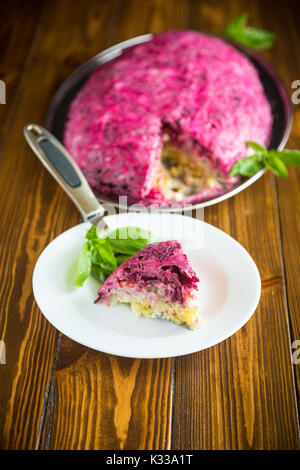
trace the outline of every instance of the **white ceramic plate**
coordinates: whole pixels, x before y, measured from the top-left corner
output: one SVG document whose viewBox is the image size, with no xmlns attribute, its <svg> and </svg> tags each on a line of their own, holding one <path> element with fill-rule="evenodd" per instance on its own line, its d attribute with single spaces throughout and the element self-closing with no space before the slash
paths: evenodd
<svg viewBox="0 0 300 470">
<path fill-rule="evenodd" d="M 200 330 L 191 331 L 161 319 L 151 319 L 135 316 L 127 305 L 122 304 L 111 307 L 93 303 L 97 295 L 98 283 L 92 278 L 88 279 L 83 287 L 73 287 L 74 269 L 89 224 L 85 223 L 76 226 L 63 233 L 50 243 L 41 254 L 36 264 L 33 276 L 33 288 L 35 299 L 46 318 L 61 332 L 79 343 L 97 350 L 121 356 L 140 358 L 157 358 L 178 356 L 195 352 L 212 346 L 231 336 L 247 322 L 256 309 L 260 296 L 261 285 L 259 273 L 254 262 L 246 250 L 235 240 L 220 230 L 202 221 L 186 216 L 174 214 L 125 213 L 104 218 L 110 228 L 125 226 L 137 226 L 151 230 L 161 239 L 179 239 L 201 281 L 199 285 L 199 296 L 201 303 L 201 310 L 205 323 Z"/>
</svg>

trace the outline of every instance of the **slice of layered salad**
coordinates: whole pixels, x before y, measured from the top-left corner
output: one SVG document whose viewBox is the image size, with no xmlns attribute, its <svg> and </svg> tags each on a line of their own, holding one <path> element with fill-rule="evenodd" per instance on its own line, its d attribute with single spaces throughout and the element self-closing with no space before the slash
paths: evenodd
<svg viewBox="0 0 300 470">
<path fill-rule="evenodd" d="M 124 262 L 109 276 L 98 292 L 98 297 L 95 302 L 103 302 L 109 306 L 118 302 L 130 304 L 133 312 L 137 315 L 153 318 L 160 317 L 179 325 L 185 326 L 191 329 L 198 328 L 202 323 L 199 310 L 197 295 L 197 284 L 199 280 L 182 248 L 181 244 L 177 241 L 165 241 L 150 244 Z"/>
</svg>

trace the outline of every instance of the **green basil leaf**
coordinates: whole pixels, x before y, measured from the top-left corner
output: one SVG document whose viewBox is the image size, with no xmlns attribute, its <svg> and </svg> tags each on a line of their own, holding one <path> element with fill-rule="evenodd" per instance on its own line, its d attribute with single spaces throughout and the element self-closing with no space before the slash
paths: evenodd
<svg viewBox="0 0 300 470">
<path fill-rule="evenodd" d="M 263 168 L 262 164 L 257 157 L 257 155 L 256 154 L 249 157 L 247 157 L 236 162 L 232 167 L 230 173 L 230 175 L 234 177 L 239 175 L 246 176 L 251 176 L 255 174 Z"/>
<path fill-rule="evenodd" d="M 91 240 L 98 239 L 98 231 L 96 227 L 97 226 L 92 225 L 88 231 L 87 232 L 85 236 L 86 239 Z"/>
<path fill-rule="evenodd" d="M 300 167 L 300 151 L 294 150 L 287 150 L 277 151 L 273 150 L 269 152 L 270 155 L 274 155 L 278 157 L 284 164 L 291 166 Z"/>
<path fill-rule="evenodd" d="M 92 263 L 91 272 L 91 273 L 93 276 L 98 281 L 102 284 L 104 283 L 107 277 L 107 276 L 104 272 L 100 266 L 93 264 Z"/>
<path fill-rule="evenodd" d="M 248 147 L 252 149 L 259 155 L 267 153 L 269 151 L 264 146 L 256 142 L 248 141 L 246 143 L 247 147 Z"/>
<path fill-rule="evenodd" d="M 120 255 L 116 256 L 116 259 L 118 266 L 125 262 L 126 261 L 132 256 L 129 255 Z"/>
<path fill-rule="evenodd" d="M 89 242 L 87 242 L 83 245 L 79 258 L 77 268 L 75 272 L 75 277 L 74 286 L 82 286 L 83 284 L 90 274 L 91 270 L 91 254 L 92 254 L 90 249 Z"/>
<path fill-rule="evenodd" d="M 235 18 L 230 22 L 227 25 L 224 29 L 225 34 L 226 33 L 232 31 L 236 31 L 234 30 L 240 29 L 245 27 L 249 17 L 248 13 L 245 12 Z"/>
<path fill-rule="evenodd" d="M 247 27 L 240 31 L 235 35 L 235 40 L 240 43 L 248 47 L 256 49 L 266 49 L 272 47 L 276 36 L 272 33 L 266 30 Z"/>
<path fill-rule="evenodd" d="M 269 168 L 278 176 L 288 178 L 288 171 L 286 167 L 282 161 L 275 155 L 273 155 L 269 154 L 264 157 L 264 161 L 265 165 Z"/>
<path fill-rule="evenodd" d="M 132 255 L 139 251 L 145 247 L 150 243 L 154 241 L 154 238 L 150 231 L 136 227 L 122 227 L 122 228 L 110 231 L 105 238 L 109 243 L 113 251 L 117 253 L 128 255 Z"/>
<path fill-rule="evenodd" d="M 105 272 L 111 273 L 116 269 L 117 265 L 116 259 L 112 249 L 108 242 L 105 240 L 98 239 L 92 241 L 92 260 L 93 264 L 99 265 Z"/>
<path fill-rule="evenodd" d="M 87 232 L 85 238 L 88 240 L 82 249 L 77 268 L 75 285 L 81 286 L 86 279 L 91 273 L 99 282 L 103 283 L 108 276 L 113 273 L 116 268 L 131 256 L 139 251 L 150 243 L 157 240 L 153 236 L 150 231 L 135 227 L 126 227 L 115 230 L 100 230 L 92 225 Z"/>
</svg>

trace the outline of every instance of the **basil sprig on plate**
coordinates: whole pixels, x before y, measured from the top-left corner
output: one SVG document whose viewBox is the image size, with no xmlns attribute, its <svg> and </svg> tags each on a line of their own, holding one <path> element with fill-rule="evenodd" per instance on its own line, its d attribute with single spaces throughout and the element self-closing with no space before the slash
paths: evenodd
<svg viewBox="0 0 300 470">
<path fill-rule="evenodd" d="M 225 28 L 223 32 L 225 36 L 231 40 L 254 49 L 266 49 L 272 47 L 275 39 L 275 34 L 271 32 L 261 29 L 246 26 L 248 18 L 248 13 L 243 13 L 243 14 L 232 20 Z"/>
<path fill-rule="evenodd" d="M 149 244 L 155 241 L 154 235 L 149 231 L 135 227 L 124 227 L 119 229 L 108 231 L 102 231 L 91 225 L 85 236 L 87 240 L 83 246 L 78 260 L 74 284 L 76 286 L 82 286 L 91 273 L 101 283 L 122 263 Z"/>
<path fill-rule="evenodd" d="M 230 175 L 235 177 L 239 175 L 248 177 L 253 175 L 263 168 L 267 167 L 273 171 L 278 176 L 288 178 L 288 172 L 286 165 L 298 167 L 300 166 L 300 151 L 296 150 L 269 150 L 265 147 L 255 142 L 246 142 L 247 146 L 255 151 L 253 155 L 244 158 L 236 162 L 231 168 Z"/>
</svg>

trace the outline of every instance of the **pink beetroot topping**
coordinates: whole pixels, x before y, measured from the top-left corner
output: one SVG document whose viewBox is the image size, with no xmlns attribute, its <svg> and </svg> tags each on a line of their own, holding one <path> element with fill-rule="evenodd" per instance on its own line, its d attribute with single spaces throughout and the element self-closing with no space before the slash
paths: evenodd
<svg viewBox="0 0 300 470">
<path fill-rule="evenodd" d="M 152 243 L 133 256 L 119 267 L 105 282 L 98 292 L 98 297 L 96 302 L 101 301 L 109 304 L 110 296 L 126 283 L 133 283 L 137 289 L 146 290 L 148 288 L 155 287 L 159 290 L 166 300 L 183 304 L 187 295 L 193 290 L 197 290 L 197 283 L 199 280 L 189 262 L 178 241 L 167 241 L 163 242 Z"/>
<path fill-rule="evenodd" d="M 188 202 L 197 202 L 223 193 L 237 181 L 228 176 L 233 163 L 246 155 L 245 141 L 253 140 L 265 145 L 268 143 L 272 121 L 271 110 L 256 70 L 249 60 L 233 47 L 220 39 L 191 31 L 179 31 L 159 34 L 149 41 L 129 49 L 119 57 L 101 66 L 92 74 L 71 105 L 64 137 L 64 143 L 81 168 L 97 195 L 127 195 L 134 201 L 163 203 L 163 197 L 155 186 L 154 171 L 161 154 L 163 134 L 167 132 L 173 145 L 178 148 L 192 148 L 195 153 L 209 159 L 213 168 L 218 170 L 225 180 L 225 185 L 204 189 L 201 193 L 188 197 Z"/>
</svg>

